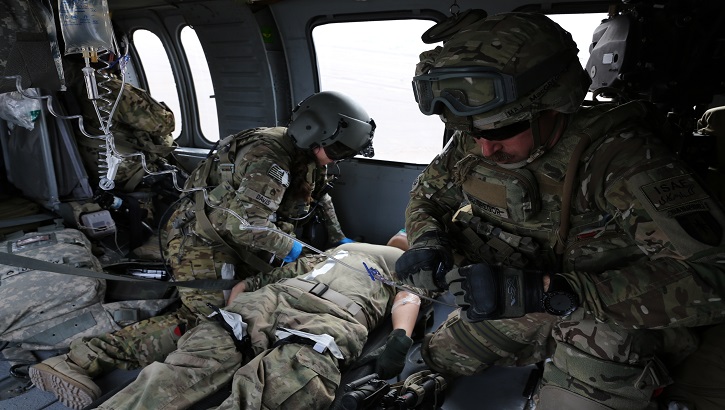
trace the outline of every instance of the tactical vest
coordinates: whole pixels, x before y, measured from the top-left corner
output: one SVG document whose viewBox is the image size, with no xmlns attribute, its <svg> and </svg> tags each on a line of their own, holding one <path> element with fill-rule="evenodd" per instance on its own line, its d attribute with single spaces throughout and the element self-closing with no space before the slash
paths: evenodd
<svg viewBox="0 0 725 410">
<path fill-rule="evenodd" d="M 616 107 L 605 105 L 582 109 L 572 117 L 565 132 L 557 143 L 543 156 L 521 169 L 504 169 L 478 155 L 470 154 L 455 164 L 454 173 L 470 205 L 470 214 L 465 208 L 455 218 L 466 240 L 471 240 L 471 228 L 482 240 L 477 251 L 468 253 L 495 256 L 493 263 L 541 269 L 587 270 L 594 269 L 600 271 L 620 262 L 644 256 L 631 239 L 613 223 L 609 223 L 613 217 L 600 210 L 586 198 L 586 192 L 581 192 L 590 183 L 581 179 L 585 172 L 603 178 L 598 172 L 605 169 L 608 162 L 617 151 L 608 147 L 606 152 L 600 152 L 599 148 L 608 135 L 617 135 L 635 124 L 640 124 L 647 111 L 647 106 L 636 102 Z"/>
<path fill-rule="evenodd" d="M 246 130 L 222 140 L 216 153 L 205 160 L 193 171 L 187 181 L 186 189 L 205 187 L 213 187 L 208 190 L 207 199 L 214 207 L 206 206 L 202 190 L 194 193 L 194 201 L 178 211 L 175 216 L 186 216 L 194 234 L 198 235 L 213 245 L 222 245 L 230 255 L 241 255 L 241 259 L 249 262 L 252 249 L 230 240 L 226 227 L 230 218 L 236 217 L 223 210 L 229 208 L 238 190 L 245 190 L 234 171 L 239 166 L 246 153 L 258 143 L 268 144 L 287 153 L 287 162 L 278 163 L 278 172 L 269 171 L 270 178 L 277 178 L 282 185 L 289 185 L 289 168 L 296 149 L 293 143 L 284 138 L 286 127 L 271 127 Z M 309 211 L 309 204 L 284 199 L 270 219 L 279 229 L 288 234 L 294 234 L 293 219 Z M 325 176 L 313 161 L 308 167 L 306 178 L 313 188 L 313 194 L 320 189 L 320 178 Z M 247 196 L 254 197 L 255 193 L 246 191 Z M 266 271 L 272 267 L 265 263 Z M 258 263 L 257 269 L 262 270 Z"/>
</svg>

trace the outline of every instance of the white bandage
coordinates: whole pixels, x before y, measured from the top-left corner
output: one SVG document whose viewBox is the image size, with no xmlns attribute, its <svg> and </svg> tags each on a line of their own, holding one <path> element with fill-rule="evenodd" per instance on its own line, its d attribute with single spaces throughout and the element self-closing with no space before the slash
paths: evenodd
<svg viewBox="0 0 725 410">
<path fill-rule="evenodd" d="M 408 295 L 401 299 L 395 301 L 391 309 L 391 314 L 398 306 L 405 305 L 411 303 L 418 305 L 420 305 L 421 301 L 420 297 L 414 294 L 408 294 Z"/>
</svg>

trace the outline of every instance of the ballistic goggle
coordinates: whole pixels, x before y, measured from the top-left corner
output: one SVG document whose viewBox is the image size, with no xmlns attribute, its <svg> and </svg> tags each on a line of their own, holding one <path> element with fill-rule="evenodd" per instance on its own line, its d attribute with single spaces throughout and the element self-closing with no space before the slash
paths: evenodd
<svg viewBox="0 0 725 410">
<path fill-rule="evenodd" d="M 442 114 L 445 106 L 455 116 L 466 117 L 484 113 L 514 102 L 545 84 L 568 67 L 571 61 L 571 50 L 566 50 L 550 57 L 523 73 L 514 76 L 503 73 L 492 67 L 473 66 L 467 67 L 448 67 L 432 68 L 426 73 L 414 77 L 412 82 L 415 98 L 421 112 L 427 115 Z"/>
<path fill-rule="evenodd" d="M 519 96 L 518 88 L 514 77 L 489 67 L 449 67 L 449 68 L 433 68 L 426 74 L 418 75 L 413 78 L 413 91 L 420 110 L 424 115 L 442 114 L 445 105 L 454 115 L 464 117 L 480 114 L 494 109 L 517 100 Z"/>
</svg>

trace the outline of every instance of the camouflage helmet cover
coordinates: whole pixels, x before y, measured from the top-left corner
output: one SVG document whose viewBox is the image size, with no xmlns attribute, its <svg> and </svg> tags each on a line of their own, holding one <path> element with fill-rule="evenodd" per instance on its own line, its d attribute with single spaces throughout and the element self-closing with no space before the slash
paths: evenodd
<svg viewBox="0 0 725 410">
<path fill-rule="evenodd" d="M 486 111 L 470 114 L 464 123 L 483 130 L 498 128 L 532 118 L 537 111 L 552 110 L 567 113 L 576 111 L 585 97 L 590 80 L 577 58 L 578 49 L 570 34 L 545 15 L 534 13 L 503 13 L 476 21 L 451 36 L 443 45 L 422 53 L 416 68 L 416 77 L 444 68 L 473 73 L 483 70 L 512 78 L 518 92 L 513 94 L 515 98 Z M 459 92 L 458 97 L 465 98 L 466 107 L 483 106 L 500 92 L 495 82 L 483 77 L 479 79 L 461 74 L 458 78 L 440 80 L 431 84 L 433 95 L 452 88 Z M 446 105 L 440 114 L 450 128 L 460 128 L 462 114 L 451 113 L 451 107 Z"/>
</svg>

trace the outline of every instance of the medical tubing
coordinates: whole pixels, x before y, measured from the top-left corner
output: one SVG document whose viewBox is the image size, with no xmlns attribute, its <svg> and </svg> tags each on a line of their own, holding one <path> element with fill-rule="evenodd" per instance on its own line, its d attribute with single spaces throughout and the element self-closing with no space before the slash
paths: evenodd
<svg viewBox="0 0 725 410">
<path fill-rule="evenodd" d="M 86 131 L 83 125 L 83 117 L 80 115 L 72 115 L 68 116 L 59 114 L 53 107 L 54 103 L 53 95 L 33 95 L 26 92 L 22 85 L 22 77 L 19 75 L 13 75 L 11 76 L 4 76 L 0 77 L 8 80 L 15 79 L 17 91 L 27 98 L 45 100 L 47 108 L 50 114 L 57 118 L 68 120 L 77 119 L 80 131 L 88 138 L 101 139 L 106 137 L 103 135 L 93 135 Z"/>
<path fill-rule="evenodd" d="M 303 246 L 321 255 L 334 262 L 367 276 L 372 276 L 367 269 L 352 266 L 324 251 L 318 249 L 300 240 L 299 239 L 276 228 L 252 225 L 233 210 L 212 204 L 208 199 L 207 190 L 204 188 L 200 188 L 203 192 L 205 204 L 211 208 L 219 210 L 223 212 L 227 212 L 235 218 L 240 221 L 240 229 L 275 232 L 294 241 L 298 242 Z M 370 280 L 378 280 L 385 284 L 401 291 L 405 291 L 427 300 L 444 305 L 452 307 L 459 307 L 456 305 L 452 305 L 421 294 L 416 291 L 409 288 L 405 285 L 386 278 L 379 274 Z"/>
<path fill-rule="evenodd" d="M 144 154 L 140 152 L 131 154 L 122 155 L 115 150 L 111 134 L 98 136 L 88 133 L 83 126 L 83 117 L 79 115 L 66 116 L 58 114 L 53 108 L 53 96 L 31 96 L 22 89 L 21 76 L 15 75 L 13 76 L 3 76 L 4 79 L 16 79 L 16 89 L 23 95 L 28 98 L 41 99 L 45 100 L 50 114 L 57 118 L 69 120 L 76 119 L 82 133 L 88 138 L 101 139 L 106 139 L 109 151 L 123 158 L 135 156 L 140 156 L 142 167 L 147 174 L 154 175 L 170 174 L 175 189 L 184 194 L 202 190 L 205 204 L 211 208 L 217 209 L 230 214 L 240 222 L 240 228 L 244 229 L 264 231 L 273 231 L 294 241 L 298 242 L 304 247 L 352 270 L 362 274 L 370 275 L 365 269 L 352 266 L 323 251 L 316 248 L 295 237 L 276 228 L 252 225 L 238 214 L 230 209 L 214 205 L 209 201 L 207 188 L 203 187 L 186 189 L 179 186 L 175 168 L 156 172 L 151 171 L 147 166 Z M 374 278 L 385 284 L 401 291 L 405 291 L 432 302 L 454 307 L 455 306 L 418 293 L 405 285 L 386 278 L 381 275 Z M 122 90 L 125 83 L 125 67 L 122 67 Z M 120 99 L 118 96 L 116 102 L 110 112 L 111 117 Z M 122 58 L 128 58 L 127 54 Z"/>
</svg>

